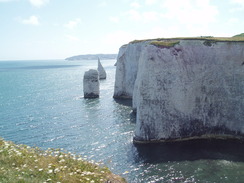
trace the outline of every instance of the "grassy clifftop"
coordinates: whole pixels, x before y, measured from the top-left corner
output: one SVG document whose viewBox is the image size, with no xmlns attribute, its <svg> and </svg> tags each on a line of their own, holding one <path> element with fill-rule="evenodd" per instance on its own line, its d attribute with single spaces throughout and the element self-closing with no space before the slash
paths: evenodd
<svg viewBox="0 0 244 183">
<path fill-rule="evenodd" d="M 234 38 L 239 37 L 244 37 L 244 33 L 243 33 L 233 36 Z"/>
<path fill-rule="evenodd" d="M 208 41 L 225 42 L 244 42 L 244 36 L 239 36 L 241 35 L 243 34 L 238 35 L 233 37 L 214 37 L 210 36 L 194 37 L 184 37 L 168 38 L 160 38 L 152 39 L 136 40 L 129 42 L 132 43 L 137 43 L 146 41 L 151 42 L 156 42 L 171 41 L 188 40 L 199 40 Z"/>
<path fill-rule="evenodd" d="M 43 151 L 38 148 L 32 148 L 28 146 L 24 145 L 17 145 L 11 142 L 5 141 L 2 139 L 0 139 L 0 182 L 3 183 L 15 182 L 22 183 L 42 183 L 46 182 L 65 183 L 74 183 L 78 182 L 87 183 L 103 183 L 107 182 L 114 183 L 125 183 L 126 181 L 122 178 L 118 176 L 113 174 L 105 167 L 100 166 L 94 163 L 86 161 L 79 156 L 74 155 L 70 153 L 66 153 L 59 151 L 61 150 L 50 149 Z"/>
</svg>

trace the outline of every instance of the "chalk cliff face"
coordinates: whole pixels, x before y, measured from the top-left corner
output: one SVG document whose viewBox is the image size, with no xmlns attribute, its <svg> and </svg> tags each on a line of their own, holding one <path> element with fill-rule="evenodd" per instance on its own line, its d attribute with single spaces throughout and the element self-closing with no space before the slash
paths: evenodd
<svg viewBox="0 0 244 183">
<path fill-rule="evenodd" d="M 116 76 L 117 91 L 115 86 L 115 93 L 119 94 L 125 92 L 129 96 L 133 96 L 133 106 L 137 111 L 137 117 L 135 133 L 135 141 L 156 141 L 178 139 L 193 137 L 202 137 L 207 135 L 218 136 L 225 135 L 244 136 L 244 42 L 222 41 L 190 40 L 178 40 L 179 42 L 172 46 L 152 45 L 147 42 L 143 42 L 134 44 L 129 44 L 123 54 L 123 58 L 119 58 L 118 63 L 120 63 L 119 70 L 117 65 L 117 71 L 122 77 Z M 130 78 L 130 82 L 126 81 L 125 78 Z"/>
<path fill-rule="evenodd" d="M 131 44 L 125 45 L 120 48 L 119 53 L 117 58 L 116 69 L 116 79 L 114 93 L 114 98 L 132 98 L 134 86 L 137 74 L 138 67 L 138 63 L 141 52 L 141 50 L 146 44 L 146 42 L 143 42 L 139 44 Z"/>
</svg>

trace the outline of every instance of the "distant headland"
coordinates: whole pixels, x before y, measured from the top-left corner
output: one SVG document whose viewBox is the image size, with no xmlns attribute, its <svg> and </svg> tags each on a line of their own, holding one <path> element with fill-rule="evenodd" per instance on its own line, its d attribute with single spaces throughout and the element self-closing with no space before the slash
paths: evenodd
<svg viewBox="0 0 244 183">
<path fill-rule="evenodd" d="M 73 61 L 74 60 L 95 60 L 99 58 L 102 60 L 103 59 L 115 59 L 117 58 L 117 54 L 86 54 L 84 55 L 79 55 L 66 58 L 65 60 Z"/>
</svg>

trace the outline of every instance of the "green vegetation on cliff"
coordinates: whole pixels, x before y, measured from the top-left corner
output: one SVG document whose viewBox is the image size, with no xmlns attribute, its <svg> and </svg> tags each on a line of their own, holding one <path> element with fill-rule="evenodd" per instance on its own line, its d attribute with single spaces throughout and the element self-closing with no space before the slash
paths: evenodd
<svg viewBox="0 0 244 183">
<path fill-rule="evenodd" d="M 149 43 L 151 44 L 158 47 L 164 47 L 169 48 L 167 47 L 172 47 L 179 43 L 181 41 L 153 41 Z"/>
<path fill-rule="evenodd" d="M 244 33 L 239 34 L 232 37 L 236 37 L 234 38 L 238 37 L 244 37 Z"/>
<path fill-rule="evenodd" d="M 18 183 L 40 183 L 38 182 L 73 183 L 79 182 L 86 183 L 103 183 L 107 182 L 116 183 L 125 183 L 126 181 L 122 178 L 113 174 L 105 167 L 100 166 L 92 162 L 89 162 L 74 154 L 61 152 L 60 150 L 50 149 L 43 151 L 38 148 L 32 148 L 28 146 L 24 145 L 17 145 L 11 142 L 5 141 L 2 139 L 0 139 L 0 182 L 3 183 L 15 182 Z"/>
<path fill-rule="evenodd" d="M 150 43 L 151 44 L 155 44 L 153 43 L 159 44 L 159 42 L 169 42 L 184 40 L 201 40 L 206 41 L 223 42 L 244 42 L 244 38 L 241 33 L 240 35 L 239 35 L 232 37 L 215 37 L 209 36 L 193 37 L 185 37 L 169 38 L 160 38 L 152 39 L 136 40 L 129 42 L 132 44 L 138 43 L 146 41 Z M 161 43 L 163 44 L 165 43 Z"/>
</svg>

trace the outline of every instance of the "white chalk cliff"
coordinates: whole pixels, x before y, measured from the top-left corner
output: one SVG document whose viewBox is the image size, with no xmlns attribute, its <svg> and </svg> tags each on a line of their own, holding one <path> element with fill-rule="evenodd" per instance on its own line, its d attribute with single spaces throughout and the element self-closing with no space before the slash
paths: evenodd
<svg viewBox="0 0 244 183">
<path fill-rule="evenodd" d="M 116 77 L 114 95 L 115 98 L 133 98 L 133 107 L 137 112 L 136 126 L 134 138 L 135 142 L 145 142 L 170 140 L 179 139 L 185 139 L 193 137 L 200 137 L 213 136 L 211 137 L 225 136 L 244 137 L 244 41 L 237 41 L 229 39 L 176 39 L 172 40 L 160 40 L 153 44 L 152 40 L 131 43 L 121 47 L 118 57 L 116 69 Z M 173 42 L 173 44 L 166 44 L 169 42 Z"/>
<path fill-rule="evenodd" d="M 98 60 L 98 68 L 97 68 L 99 75 L 99 79 L 106 79 L 106 72 L 101 63 L 99 57 Z"/>
<path fill-rule="evenodd" d="M 114 98 L 132 98 L 134 86 L 137 75 L 138 65 L 138 61 L 141 53 L 141 49 L 146 45 L 146 42 L 143 42 L 139 44 L 133 44 L 125 45 L 120 48 L 119 53 L 117 58 L 116 69 L 116 76 L 115 81 L 116 79 L 114 93 Z"/>
<path fill-rule="evenodd" d="M 90 69 L 90 70 L 85 72 L 83 79 L 83 86 L 84 98 L 98 98 L 99 96 L 99 92 L 100 94 L 99 90 L 100 86 L 99 79 L 98 71 L 94 69 Z"/>
</svg>

